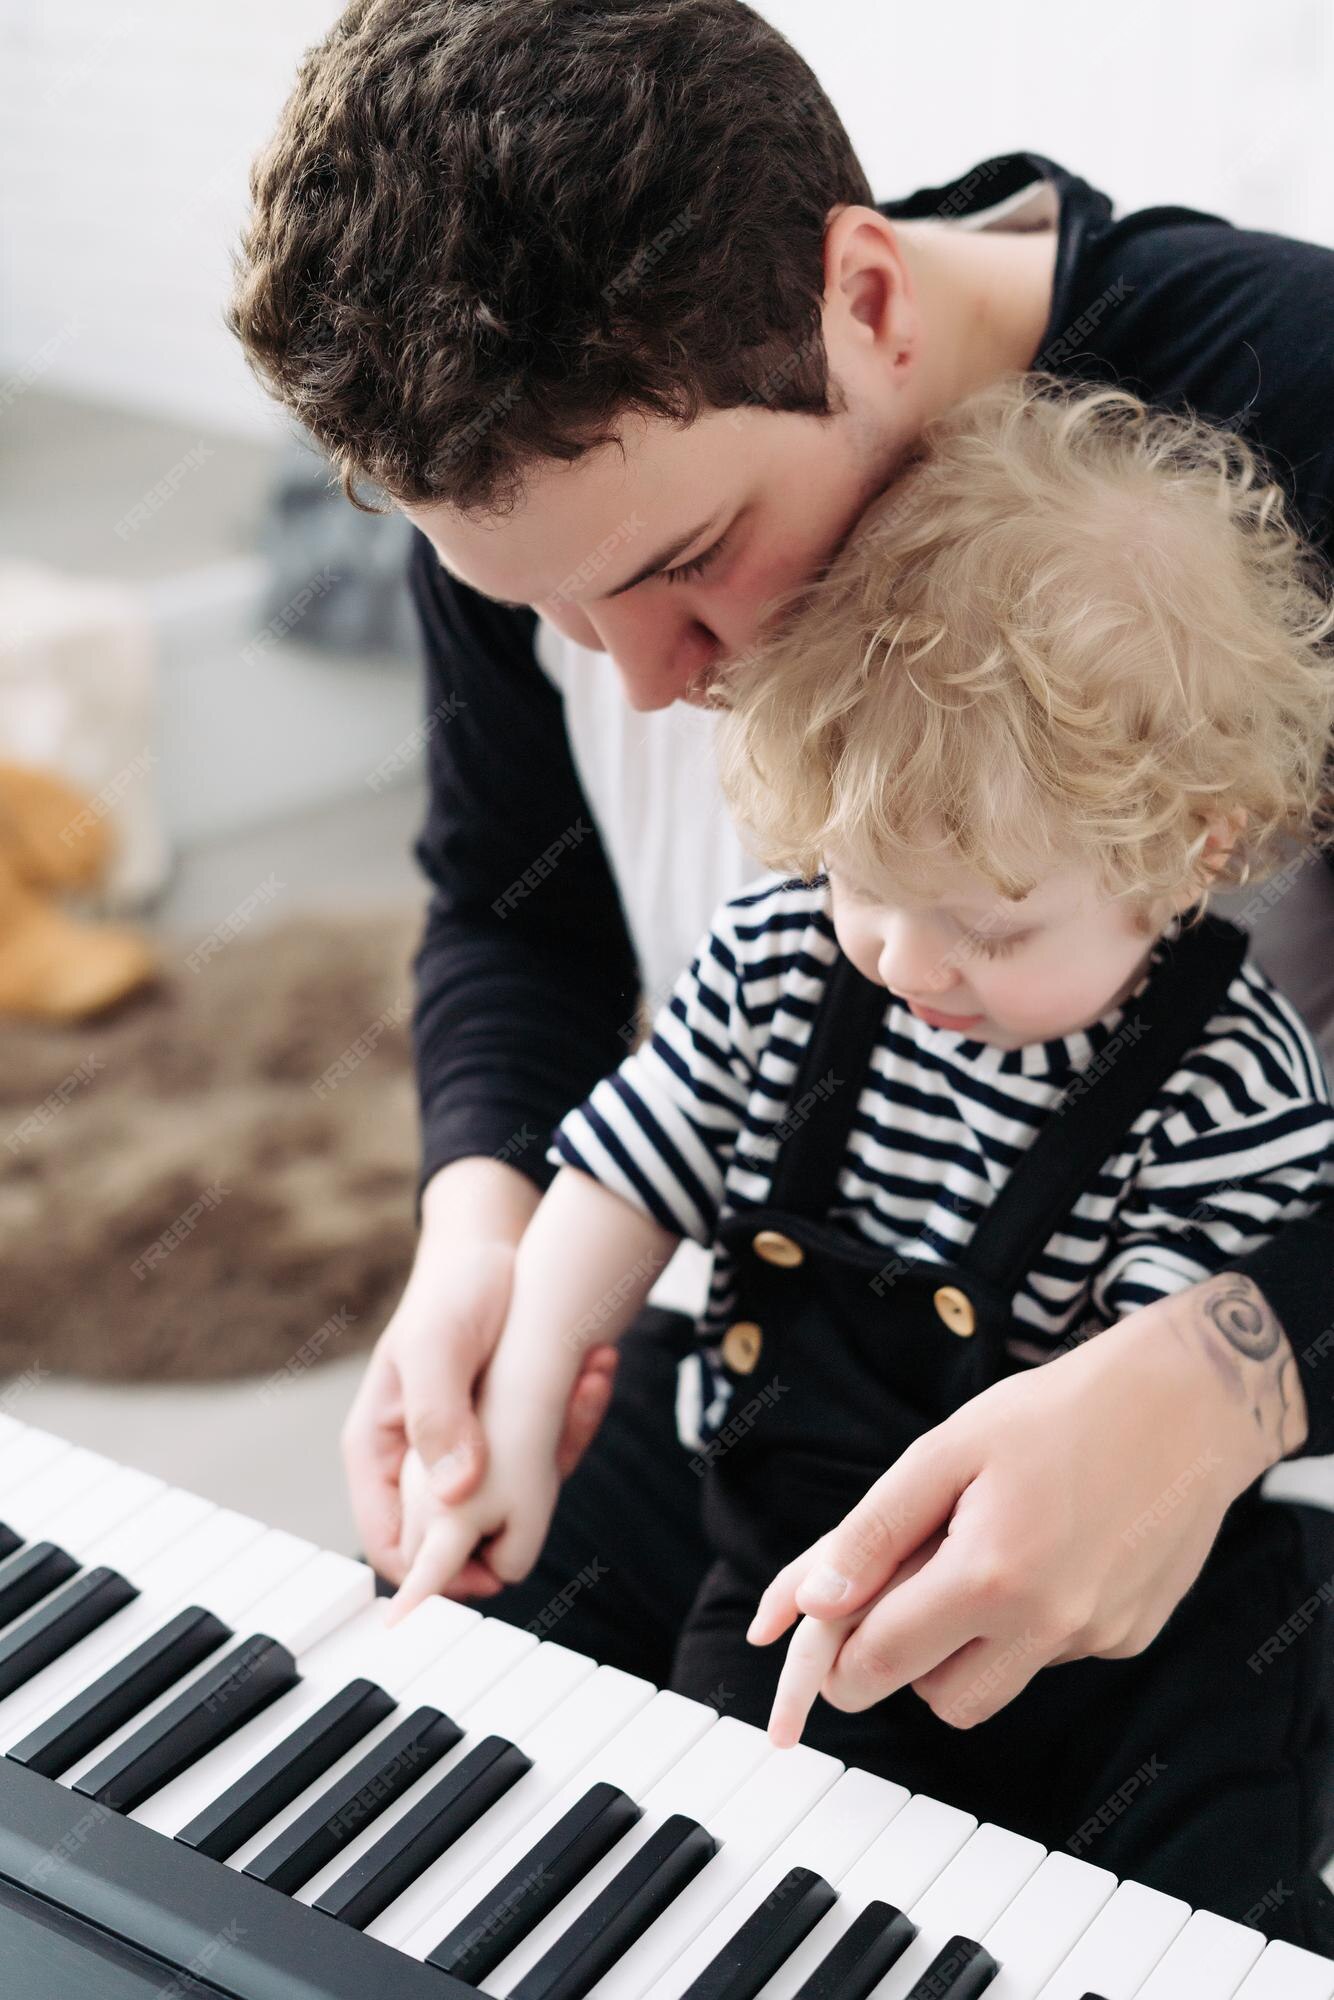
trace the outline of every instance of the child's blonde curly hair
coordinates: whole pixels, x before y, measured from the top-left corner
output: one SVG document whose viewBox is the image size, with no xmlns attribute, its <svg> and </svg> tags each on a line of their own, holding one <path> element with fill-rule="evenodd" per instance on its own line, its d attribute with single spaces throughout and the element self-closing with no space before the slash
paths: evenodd
<svg viewBox="0 0 1334 2000">
<path fill-rule="evenodd" d="M 767 863 L 811 876 L 831 853 L 862 878 L 928 891 L 935 861 L 961 864 L 1017 898 L 1056 865 L 1093 865 L 1107 893 L 1141 898 L 1145 910 L 1271 871 L 1288 845 L 1324 830 L 1322 765 L 1334 726 L 1334 613 L 1326 570 L 1300 538 L 1278 489 L 1244 441 L 1192 417 L 1152 410 L 1131 394 L 1030 375 L 1005 378 L 930 423 L 900 480 L 870 510 L 823 576 L 790 604 L 771 636 L 718 682 L 723 783 L 738 817 Z M 1224 819 L 1237 833 L 1221 864 L 1208 833 Z"/>
</svg>

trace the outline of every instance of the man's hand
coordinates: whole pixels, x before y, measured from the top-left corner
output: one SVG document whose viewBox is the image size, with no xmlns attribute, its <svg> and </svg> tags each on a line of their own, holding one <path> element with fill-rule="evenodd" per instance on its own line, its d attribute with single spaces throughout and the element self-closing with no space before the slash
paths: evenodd
<svg viewBox="0 0 1334 2000">
<path fill-rule="evenodd" d="M 1150 1644 L 1202 1569 L 1228 1505 L 1271 1465 L 1306 1438 L 1305 1406 L 1287 1338 L 1251 1281 L 1228 1274 L 1142 1310 L 1052 1362 L 1001 1381 L 914 1443 L 834 1530 L 783 1569 L 764 1593 L 748 1636 L 769 1644 L 800 1615 L 849 1623 L 820 1690 L 840 1710 L 859 1712 L 910 1684 L 942 1719 L 965 1728 L 998 1712 L 1045 1665 L 1087 1657 L 1128 1658 Z M 914 1552 L 943 1529 L 936 1551 L 892 1591 L 886 1588 Z M 807 1635 L 798 1685 L 829 1650 Z M 789 1738 L 796 1703 L 788 1703 L 782 1732 Z"/>
<path fill-rule="evenodd" d="M 508 1310 L 516 1243 L 537 1202 L 537 1190 L 514 1170 L 490 1161 L 463 1161 L 437 1175 L 427 1188 L 416 1260 L 399 1306 L 377 1342 L 344 1426 L 341 1449 L 363 1553 L 380 1573 L 398 1585 L 407 1569 L 399 1486 L 404 1458 L 410 1447 L 419 1454 L 438 1500 L 461 1500 L 475 1491 L 486 1469 L 485 1443 L 474 1405 L 478 1386 L 498 1340 Z M 603 1345 L 589 1350 L 573 1390 L 556 1463 L 562 1479 L 573 1469 L 602 1422 L 611 1394 L 617 1349 Z M 503 1583 L 482 1558 L 470 1559 L 449 1592 L 458 1597 L 494 1595 Z"/>
</svg>

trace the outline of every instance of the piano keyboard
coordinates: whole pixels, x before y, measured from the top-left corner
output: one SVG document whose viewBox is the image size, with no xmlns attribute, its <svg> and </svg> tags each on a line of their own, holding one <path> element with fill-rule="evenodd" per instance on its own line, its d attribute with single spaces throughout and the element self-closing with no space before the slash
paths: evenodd
<svg viewBox="0 0 1334 2000">
<path fill-rule="evenodd" d="M 368 1568 L 4 1417 L 0 1440 L 0 1984 L 33 2000 L 209 1994 L 254 2000 L 576 2000 L 973 2000 L 1334 2000 L 1334 1963 L 1019 1836 L 806 1747 L 777 1752 L 759 1730 L 474 1610 L 437 1598 L 388 1631 Z"/>
</svg>

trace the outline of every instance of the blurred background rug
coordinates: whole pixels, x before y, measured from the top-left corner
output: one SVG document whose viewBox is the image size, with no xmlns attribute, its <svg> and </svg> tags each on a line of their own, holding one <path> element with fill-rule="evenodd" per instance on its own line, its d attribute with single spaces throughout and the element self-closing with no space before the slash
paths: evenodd
<svg viewBox="0 0 1334 2000">
<path fill-rule="evenodd" d="M 297 1372 L 368 1345 L 390 1315 L 411 1263 L 417 1145 L 415 1100 L 409 1064 L 410 959 L 420 920 L 380 915 L 358 919 L 298 918 L 220 942 L 208 958 L 167 945 L 159 984 L 115 1014 L 75 1029 L 0 1026 L 0 1375 L 32 1370 L 112 1381 L 196 1381 Z"/>
</svg>

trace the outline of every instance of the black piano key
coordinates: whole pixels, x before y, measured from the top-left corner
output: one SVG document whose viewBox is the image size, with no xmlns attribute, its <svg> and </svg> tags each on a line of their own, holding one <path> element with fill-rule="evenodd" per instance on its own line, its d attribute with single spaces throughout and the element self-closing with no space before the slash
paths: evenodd
<svg viewBox="0 0 1334 2000">
<path fill-rule="evenodd" d="M 343 1777 L 333 1784 L 245 1867 L 245 1875 L 290 1894 L 336 1857 L 337 1853 L 434 1765 L 461 1738 L 462 1730 L 453 1720 L 434 1707 L 422 1705 L 386 1735 Z"/>
<path fill-rule="evenodd" d="M 69 1553 L 49 1540 L 26 1545 L 0 1562 L 0 1625 L 8 1623 L 76 1574 L 80 1566 Z"/>
<path fill-rule="evenodd" d="M 824 1878 L 803 1867 L 790 1870 L 686 1990 L 681 2000 L 752 2000 L 835 1902 L 837 1894 Z"/>
<path fill-rule="evenodd" d="M 23 1538 L 5 1522 L 0 1521 L 0 1560 L 5 1559 L 23 1545 Z"/>
<path fill-rule="evenodd" d="M 906 2000 L 971 2000 L 985 1992 L 999 1971 L 998 1964 L 982 1945 L 961 1935 L 955 1935 L 946 1944 L 912 1988 Z"/>
<path fill-rule="evenodd" d="M 531 1760 L 513 1744 L 495 1735 L 485 1738 L 379 1839 L 363 1856 L 316 1899 L 312 1907 L 356 1929 L 364 1929 L 494 1804 L 531 1766 Z"/>
<path fill-rule="evenodd" d="M 675 1815 L 666 1820 L 511 1991 L 510 2000 L 581 2000 L 651 1925 L 716 1852 L 717 1842 L 701 1824 L 685 1815 Z"/>
<path fill-rule="evenodd" d="M 917 1926 L 897 1908 L 883 1901 L 873 1901 L 867 1906 L 801 1985 L 793 2000 L 864 2000 L 917 1935 Z"/>
<path fill-rule="evenodd" d="M 290 1651 L 266 1635 L 253 1635 L 229 1652 L 75 1783 L 72 1789 L 118 1812 L 129 1812 L 297 1682 L 300 1677 Z"/>
<path fill-rule="evenodd" d="M 0 1635 L 0 1699 L 8 1696 L 84 1637 L 138 1597 L 139 1591 L 114 1569 L 100 1566 L 86 1570 L 46 1599 L 41 1605 Z"/>
<path fill-rule="evenodd" d="M 220 1861 L 246 1842 L 394 1710 L 395 1701 L 382 1687 L 366 1678 L 358 1678 L 333 1696 L 219 1795 L 174 1836 L 178 1841 Z"/>
<path fill-rule="evenodd" d="M 642 1810 L 624 1791 L 602 1781 L 591 1787 L 428 1955 L 426 1962 L 476 1985 L 515 1948 L 639 1818 Z"/>
<path fill-rule="evenodd" d="M 197 1605 L 184 1609 L 62 1706 L 6 1753 L 11 1759 L 52 1778 L 86 1756 L 233 1635 L 229 1628 L 212 1613 Z"/>
</svg>

